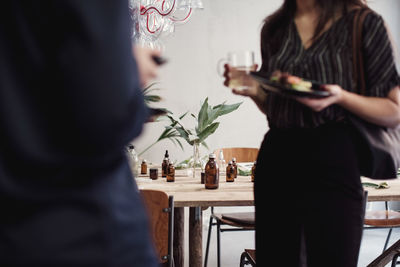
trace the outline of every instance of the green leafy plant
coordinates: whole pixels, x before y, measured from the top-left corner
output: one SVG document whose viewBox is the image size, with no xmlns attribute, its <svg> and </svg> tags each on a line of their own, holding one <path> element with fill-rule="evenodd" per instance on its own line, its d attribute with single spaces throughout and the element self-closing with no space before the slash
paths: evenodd
<svg viewBox="0 0 400 267">
<path fill-rule="evenodd" d="M 251 170 L 243 170 L 239 168 L 238 167 L 238 172 L 239 176 L 251 176 Z"/>
<path fill-rule="evenodd" d="M 149 94 L 152 92 L 160 90 L 160 88 L 154 88 L 154 86 L 158 83 L 151 83 L 151 84 L 145 87 L 142 91 L 144 96 L 144 100 L 147 105 L 148 105 L 151 103 L 156 103 L 161 101 L 162 99 L 159 95 L 153 94 Z"/>
<path fill-rule="evenodd" d="M 214 106 L 209 105 L 207 97 L 203 102 L 197 116 L 191 112 L 190 114 L 195 120 L 196 124 L 194 128 L 188 128 L 183 124 L 182 119 L 186 117 L 189 113 L 188 111 L 177 118 L 174 117 L 172 113 L 166 116 L 170 123 L 166 126 L 164 130 L 156 141 L 139 154 L 140 155 L 148 150 L 157 143 L 163 140 L 167 139 L 180 146 L 182 150 L 184 149 L 181 140 L 185 140 L 190 145 L 201 144 L 207 148 L 208 146 L 205 140 L 218 129 L 220 122 L 216 122 L 216 119 L 221 116 L 228 114 L 238 109 L 242 102 L 228 105 L 225 101 L 221 104 Z"/>
</svg>

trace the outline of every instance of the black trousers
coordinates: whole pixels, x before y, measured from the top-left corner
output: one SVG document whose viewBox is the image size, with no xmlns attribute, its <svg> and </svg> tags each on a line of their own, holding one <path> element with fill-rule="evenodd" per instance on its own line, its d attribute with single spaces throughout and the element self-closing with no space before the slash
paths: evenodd
<svg viewBox="0 0 400 267">
<path fill-rule="evenodd" d="M 319 267 L 356 267 L 362 234 L 364 211 L 363 193 L 360 178 L 356 140 L 355 132 L 347 124 L 332 123 L 313 129 L 292 129 L 288 130 L 272 129 L 267 133 L 260 150 L 257 162 L 255 188 L 256 222 L 256 249 L 258 266 Z"/>
</svg>

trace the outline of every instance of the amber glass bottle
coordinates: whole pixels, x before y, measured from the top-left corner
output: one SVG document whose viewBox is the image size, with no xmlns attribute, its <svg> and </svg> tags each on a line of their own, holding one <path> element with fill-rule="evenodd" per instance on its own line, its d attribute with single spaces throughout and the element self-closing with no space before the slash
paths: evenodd
<svg viewBox="0 0 400 267">
<path fill-rule="evenodd" d="M 174 182 L 175 180 L 175 168 L 172 163 L 169 163 L 168 168 L 167 178 L 167 182 Z"/>
<path fill-rule="evenodd" d="M 236 161 L 236 158 L 232 158 L 232 165 L 234 169 L 234 178 L 237 178 L 238 172 Z"/>
<path fill-rule="evenodd" d="M 205 168 L 205 188 L 208 189 L 217 189 L 219 186 L 219 168 L 215 160 L 216 157 L 215 154 L 210 154 L 209 156 L 209 160 L 206 165 Z"/>
<path fill-rule="evenodd" d="M 159 179 L 158 178 L 158 168 L 150 168 L 150 179 L 155 180 Z"/>
<path fill-rule="evenodd" d="M 163 162 L 162 163 L 162 177 L 167 177 L 169 162 L 169 157 L 168 150 L 166 150 Z"/>
<path fill-rule="evenodd" d="M 145 159 L 143 159 L 141 165 L 141 174 L 147 174 L 147 163 Z"/>
<path fill-rule="evenodd" d="M 251 172 L 251 181 L 254 182 L 255 180 L 255 173 L 256 165 L 256 161 L 255 161 L 252 167 Z"/>
<path fill-rule="evenodd" d="M 232 162 L 231 160 L 226 168 L 226 182 L 234 182 L 235 169 L 234 168 L 232 164 Z"/>
</svg>

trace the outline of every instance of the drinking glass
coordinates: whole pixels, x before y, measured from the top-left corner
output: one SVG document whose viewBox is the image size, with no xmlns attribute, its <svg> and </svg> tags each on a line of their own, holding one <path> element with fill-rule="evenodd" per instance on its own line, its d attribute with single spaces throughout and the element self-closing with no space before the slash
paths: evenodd
<svg viewBox="0 0 400 267">
<path fill-rule="evenodd" d="M 253 81 L 250 75 L 249 75 L 251 71 L 256 71 L 256 66 L 254 60 L 254 52 L 245 50 L 241 51 L 235 51 L 228 53 L 227 59 L 227 63 L 229 66 L 229 82 L 228 87 L 233 89 L 240 90 L 248 89 L 251 85 Z"/>
</svg>

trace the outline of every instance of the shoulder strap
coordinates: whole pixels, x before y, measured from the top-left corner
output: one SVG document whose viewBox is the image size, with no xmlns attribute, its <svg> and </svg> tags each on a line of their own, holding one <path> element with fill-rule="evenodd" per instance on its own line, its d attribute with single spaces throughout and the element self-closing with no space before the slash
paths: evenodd
<svg viewBox="0 0 400 267">
<path fill-rule="evenodd" d="M 368 8 L 364 8 L 356 11 L 354 18 L 353 27 L 353 34 L 352 38 L 353 46 L 353 78 L 359 94 L 364 95 L 366 91 L 366 87 L 364 69 L 363 61 L 362 44 L 362 38 L 363 24 L 366 16 L 372 11 Z"/>
</svg>

